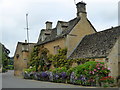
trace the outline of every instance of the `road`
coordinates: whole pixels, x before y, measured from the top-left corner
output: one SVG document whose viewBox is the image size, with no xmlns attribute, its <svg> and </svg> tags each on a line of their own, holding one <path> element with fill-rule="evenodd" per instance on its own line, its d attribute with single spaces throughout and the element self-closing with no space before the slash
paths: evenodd
<svg viewBox="0 0 120 90">
<path fill-rule="evenodd" d="M 31 80 L 26 80 L 21 78 L 15 77 L 14 78 L 13 71 L 8 71 L 7 73 L 3 73 L 2 76 L 2 88 L 83 88 L 85 87 L 74 85 L 69 84 L 57 83 L 45 82 L 41 81 Z"/>
</svg>

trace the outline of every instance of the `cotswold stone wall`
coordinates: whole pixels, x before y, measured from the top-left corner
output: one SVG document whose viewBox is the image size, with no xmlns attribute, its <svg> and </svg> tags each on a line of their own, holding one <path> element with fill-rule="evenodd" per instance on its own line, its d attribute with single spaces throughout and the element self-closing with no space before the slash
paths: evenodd
<svg viewBox="0 0 120 90">
<path fill-rule="evenodd" d="M 18 43 L 17 48 L 16 46 L 16 51 L 14 57 L 14 75 L 17 76 L 21 76 L 23 71 L 25 71 L 23 70 L 27 68 L 27 65 L 29 61 L 30 54 L 34 46 L 34 44 L 29 44 L 29 52 L 26 50 L 24 50 L 22 49 L 27 47 L 23 44 L 25 43 Z"/>
<path fill-rule="evenodd" d="M 81 18 L 81 19 L 73 29 L 70 33 L 70 34 L 67 35 L 67 39 L 66 44 L 68 48 L 68 52 L 67 55 L 69 58 L 69 54 L 70 56 L 71 54 L 77 46 L 84 36 L 90 34 L 95 33 L 95 31 L 91 25 L 88 21 L 86 17 L 84 16 L 82 17 Z"/>
<path fill-rule="evenodd" d="M 66 43 L 66 38 L 60 38 L 60 39 L 47 43 L 43 45 L 45 49 L 46 47 L 49 51 L 49 53 L 54 55 L 55 53 L 54 47 L 59 45 L 60 48 L 65 48 L 66 46 L 65 41 Z"/>
<path fill-rule="evenodd" d="M 110 67 L 108 68 L 111 68 L 111 72 L 110 75 L 114 77 L 117 77 L 119 73 L 119 75 L 120 75 L 119 71 L 120 73 L 119 69 L 120 70 L 118 67 L 120 67 L 120 66 L 118 66 L 119 55 L 118 52 L 118 39 L 111 51 L 107 58 L 108 58 L 108 64 L 106 64 Z M 120 52 L 119 51 L 119 53 L 120 53 Z"/>
</svg>

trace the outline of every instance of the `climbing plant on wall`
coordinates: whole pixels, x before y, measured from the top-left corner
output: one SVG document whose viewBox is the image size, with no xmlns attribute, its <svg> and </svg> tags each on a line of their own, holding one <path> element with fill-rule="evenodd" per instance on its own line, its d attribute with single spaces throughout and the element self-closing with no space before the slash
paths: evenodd
<svg viewBox="0 0 120 90">
<path fill-rule="evenodd" d="M 38 70 L 43 71 L 44 67 L 46 63 L 47 57 L 47 55 L 49 51 L 46 47 L 45 49 L 44 46 L 38 46 L 40 47 L 37 46 L 35 47 L 34 47 L 32 52 L 31 55 L 30 62 L 30 66 L 35 66 L 36 67 L 36 71 L 40 71 Z"/>
<path fill-rule="evenodd" d="M 45 71 L 50 69 L 50 67 L 48 67 L 48 63 L 50 66 L 51 64 L 56 68 L 60 67 L 64 67 L 68 69 L 69 68 L 73 65 L 71 64 L 74 63 L 74 62 L 79 64 L 83 64 L 91 59 L 84 59 L 86 58 L 81 59 L 83 58 L 79 59 L 74 59 L 70 60 L 72 59 L 67 59 L 67 48 L 59 49 L 57 54 L 53 55 L 48 53 L 50 52 L 49 51 L 46 47 L 45 49 L 44 46 L 40 46 L 38 47 L 34 47 L 32 54 L 31 52 L 30 66 L 34 66 L 36 67 L 36 71 Z"/>
<path fill-rule="evenodd" d="M 38 71 L 39 63 L 40 60 L 38 59 L 41 57 L 38 56 L 39 52 L 39 48 L 38 47 L 34 47 L 32 52 L 31 55 L 30 62 L 30 66 L 35 66 L 36 67 L 36 71 Z"/>
<path fill-rule="evenodd" d="M 70 66 L 71 62 L 71 60 L 67 60 L 67 48 L 63 48 L 65 49 L 60 49 L 58 50 L 58 54 L 52 56 L 52 58 L 51 56 L 49 60 L 51 61 L 54 66 L 54 67 L 58 68 L 56 67 L 64 67 L 68 68 Z"/>
</svg>

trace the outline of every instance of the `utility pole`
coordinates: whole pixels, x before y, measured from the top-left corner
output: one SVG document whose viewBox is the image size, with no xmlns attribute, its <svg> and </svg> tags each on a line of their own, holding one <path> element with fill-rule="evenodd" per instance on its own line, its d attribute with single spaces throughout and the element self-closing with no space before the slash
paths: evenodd
<svg viewBox="0 0 120 90">
<path fill-rule="evenodd" d="M 26 24 L 27 36 L 27 40 L 29 44 L 29 32 L 28 21 L 28 14 L 26 14 Z"/>
<path fill-rule="evenodd" d="M 28 14 L 26 14 L 26 26 L 27 34 L 27 38 L 28 48 L 28 52 L 29 50 L 29 32 L 28 19 Z"/>
</svg>

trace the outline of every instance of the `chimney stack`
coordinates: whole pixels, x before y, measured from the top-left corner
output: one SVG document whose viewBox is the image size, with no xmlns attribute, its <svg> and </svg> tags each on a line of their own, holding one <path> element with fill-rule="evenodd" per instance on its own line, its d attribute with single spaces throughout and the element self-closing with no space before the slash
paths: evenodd
<svg viewBox="0 0 120 90">
<path fill-rule="evenodd" d="M 82 17 L 82 15 L 86 15 L 85 16 L 87 15 L 86 8 L 86 3 L 82 1 L 76 4 L 77 10 L 77 15 L 78 17 Z"/>
<path fill-rule="evenodd" d="M 49 30 L 47 29 L 52 29 L 52 22 L 47 21 L 46 24 L 46 29 Z"/>
<path fill-rule="evenodd" d="M 25 40 L 25 43 L 27 43 L 27 40 Z"/>
</svg>

